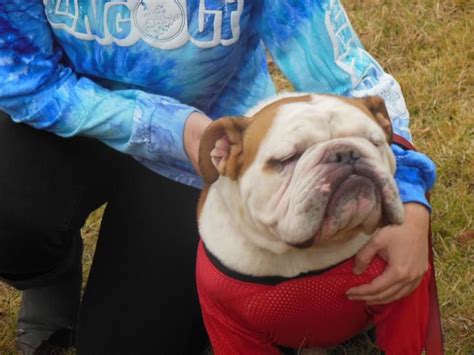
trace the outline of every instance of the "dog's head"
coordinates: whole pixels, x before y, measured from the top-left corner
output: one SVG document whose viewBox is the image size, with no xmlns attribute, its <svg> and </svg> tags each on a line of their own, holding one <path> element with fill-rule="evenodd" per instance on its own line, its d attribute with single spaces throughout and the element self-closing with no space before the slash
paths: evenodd
<svg viewBox="0 0 474 355">
<path fill-rule="evenodd" d="M 281 250 L 287 248 L 308 248 L 346 241 L 360 233 L 371 234 L 379 227 L 389 224 L 399 224 L 403 222 L 403 209 L 393 177 L 395 169 L 395 160 L 390 147 L 392 133 L 390 121 L 383 100 L 377 97 L 350 99 L 327 95 L 310 95 L 291 95 L 260 106 L 249 113 L 249 117 L 229 117 L 220 119 L 211 124 L 202 137 L 200 149 L 200 168 L 208 190 L 213 190 L 228 201 L 229 210 L 248 228 L 255 230 L 251 242 L 267 250 Z M 217 150 L 222 154 L 211 156 Z"/>
</svg>

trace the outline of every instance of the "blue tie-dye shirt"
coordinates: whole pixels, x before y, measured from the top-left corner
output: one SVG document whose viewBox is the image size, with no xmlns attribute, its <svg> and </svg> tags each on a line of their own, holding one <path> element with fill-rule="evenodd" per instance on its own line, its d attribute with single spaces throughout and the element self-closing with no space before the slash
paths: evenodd
<svg viewBox="0 0 474 355">
<path fill-rule="evenodd" d="M 168 178 L 199 188 L 201 180 L 194 172 L 183 148 L 183 127 L 190 113 L 198 109 L 214 119 L 227 115 L 241 115 L 258 102 L 277 93 L 267 68 L 266 49 L 298 91 L 329 93 L 351 96 L 380 95 L 385 99 L 396 133 L 410 139 L 408 113 L 399 85 L 365 50 L 355 34 L 339 1 L 333 0 L 129 0 L 118 1 L 95 0 L 0 0 L 0 109 L 6 112 L 16 121 L 66 137 L 81 135 L 95 138 L 120 151 L 131 155 L 151 169 Z M 428 205 L 423 195 L 433 184 L 435 176 L 434 164 L 426 156 L 415 152 L 408 152 L 393 146 L 398 165 L 396 178 L 404 202 L 415 201 Z"/>
</svg>

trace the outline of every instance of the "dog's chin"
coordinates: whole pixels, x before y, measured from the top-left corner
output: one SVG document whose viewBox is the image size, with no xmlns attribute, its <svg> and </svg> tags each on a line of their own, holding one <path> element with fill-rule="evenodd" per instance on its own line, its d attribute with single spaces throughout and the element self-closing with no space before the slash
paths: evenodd
<svg viewBox="0 0 474 355">
<path fill-rule="evenodd" d="M 381 193 L 377 188 L 373 181 L 363 176 L 355 175 L 351 175 L 336 188 L 327 205 L 323 222 L 317 234 L 317 239 L 321 241 L 329 239 L 342 230 L 353 229 L 360 225 L 364 224 L 368 221 L 373 221 L 375 215 L 378 222 L 381 216 Z"/>
<path fill-rule="evenodd" d="M 294 243 L 286 242 L 286 244 L 292 247 L 299 249 L 306 249 L 314 246 L 315 244 L 316 236 L 314 237 L 309 239 L 303 242 L 298 243 Z"/>
<path fill-rule="evenodd" d="M 290 246 L 299 249 L 305 249 L 319 246 L 335 242 L 341 242 L 350 239 L 355 236 L 361 231 L 367 233 L 371 233 L 381 226 L 382 218 L 381 193 L 374 182 L 370 179 L 364 176 L 351 174 L 335 188 L 325 207 L 324 217 L 322 223 L 314 228 L 314 232 L 310 238 L 298 242 L 284 241 Z"/>
</svg>

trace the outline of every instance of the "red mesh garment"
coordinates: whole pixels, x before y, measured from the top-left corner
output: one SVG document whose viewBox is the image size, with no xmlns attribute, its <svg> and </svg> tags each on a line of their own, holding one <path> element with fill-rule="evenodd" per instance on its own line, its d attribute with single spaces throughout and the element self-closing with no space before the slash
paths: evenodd
<svg viewBox="0 0 474 355">
<path fill-rule="evenodd" d="M 198 250 L 197 269 L 197 285 L 205 323 L 215 354 L 279 354 L 278 345 L 291 348 L 312 347 L 329 347 L 344 341 L 359 333 L 372 323 L 376 326 L 377 345 L 388 354 L 420 354 L 423 348 L 428 314 L 427 274 L 418 288 L 408 297 L 390 304 L 371 307 L 360 301 L 349 301 L 344 294 L 349 288 L 369 282 L 382 272 L 386 263 L 380 258 L 374 259 L 363 275 L 353 275 L 352 269 L 353 263 L 352 258 L 321 274 L 304 276 L 286 280 L 271 285 L 258 283 L 258 277 L 251 281 L 243 281 L 230 276 L 219 270 L 211 260 L 201 242 Z"/>
</svg>

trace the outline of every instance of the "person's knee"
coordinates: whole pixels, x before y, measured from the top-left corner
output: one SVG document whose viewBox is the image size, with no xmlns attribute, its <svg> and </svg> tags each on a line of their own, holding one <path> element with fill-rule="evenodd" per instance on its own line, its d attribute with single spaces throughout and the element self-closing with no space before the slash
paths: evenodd
<svg viewBox="0 0 474 355">
<path fill-rule="evenodd" d="M 4 223 L 0 225 L 0 279 L 13 281 L 33 277 L 43 274 L 49 273 L 61 265 L 71 252 L 74 242 L 69 233 L 55 231 L 35 230 L 19 226 L 14 226 Z"/>
<path fill-rule="evenodd" d="M 76 206 L 80 200 L 80 193 L 73 189 L 69 189 L 69 195 L 67 188 L 59 189 L 53 188 L 51 182 L 40 186 L 36 181 L 30 185 L 19 184 L 14 175 L 8 175 L 0 195 L 4 199 L 0 199 L 0 279 L 6 279 L 18 277 L 22 278 L 47 273 L 56 268 L 69 254 L 73 244 L 73 237 L 79 233 L 80 219 L 76 220 L 77 210 Z"/>
</svg>

